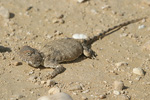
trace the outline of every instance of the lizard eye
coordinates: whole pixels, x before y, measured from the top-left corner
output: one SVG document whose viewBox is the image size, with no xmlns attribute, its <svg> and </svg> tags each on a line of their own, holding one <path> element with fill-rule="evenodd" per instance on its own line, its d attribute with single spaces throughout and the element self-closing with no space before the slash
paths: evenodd
<svg viewBox="0 0 150 100">
<path fill-rule="evenodd" d="M 26 54 L 27 56 L 31 56 L 31 52 L 27 52 Z"/>
</svg>

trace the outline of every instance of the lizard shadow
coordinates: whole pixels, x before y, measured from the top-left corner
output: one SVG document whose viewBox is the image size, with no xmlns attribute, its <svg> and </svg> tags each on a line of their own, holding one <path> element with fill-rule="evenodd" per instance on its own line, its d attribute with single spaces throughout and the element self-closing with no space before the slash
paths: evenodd
<svg viewBox="0 0 150 100">
<path fill-rule="evenodd" d="M 69 61 L 60 63 L 60 65 L 63 64 L 68 64 L 77 63 L 82 61 L 86 59 L 88 59 L 83 55 L 82 54 L 79 58 L 73 61 Z M 53 69 L 51 68 L 42 66 L 44 65 L 39 65 L 41 66 L 37 67 L 37 70 L 39 67 L 39 69 L 43 70 L 44 69 Z M 32 67 L 31 64 L 30 66 Z M 65 69 L 64 72 L 66 69 L 65 67 Z M 36 68 L 36 67 L 35 66 L 35 68 Z"/>
<path fill-rule="evenodd" d="M 14 18 L 15 16 L 15 14 L 10 12 L 9 16 L 10 15 L 9 19 L 10 18 Z"/>
<path fill-rule="evenodd" d="M 120 27 L 116 29 L 111 32 L 110 32 L 103 37 L 104 39 L 104 37 L 109 35 L 121 29 L 123 27 Z"/>
<path fill-rule="evenodd" d="M 7 52 L 11 52 L 11 49 L 8 47 L 0 46 L 0 52 L 2 53 Z"/>
<path fill-rule="evenodd" d="M 72 61 L 67 62 L 63 62 L 60 64 L 68 64 L 77 63 L 89 58 L 86 57 L 82 54 L 79 58 Z"/>
</svg>

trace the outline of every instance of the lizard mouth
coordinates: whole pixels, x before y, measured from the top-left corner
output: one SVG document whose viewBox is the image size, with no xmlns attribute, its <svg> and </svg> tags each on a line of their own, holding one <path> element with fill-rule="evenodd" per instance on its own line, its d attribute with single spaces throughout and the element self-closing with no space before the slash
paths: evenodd
<svg viewBox="0 0 150 100">
<path fill-rule="evenodd" d="M 42 64 L 35 63 L 37 64 L 31 63 L 33 62 L 28 62 L 28 66 L 29 65 L 32 67 L 38 67 Z"/>
</svg>

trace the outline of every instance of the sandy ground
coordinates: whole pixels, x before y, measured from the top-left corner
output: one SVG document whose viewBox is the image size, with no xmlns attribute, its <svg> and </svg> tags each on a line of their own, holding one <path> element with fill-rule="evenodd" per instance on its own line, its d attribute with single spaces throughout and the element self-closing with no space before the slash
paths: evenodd
<svg viewBox="0 0 150 100">
<path fill-rule="evenodd" d="M 48 81 L 44 78 L 47 74 L 47 73 L 52 71 L 52 69 L 36 69 L 28 65 L 20 60 L 18 54 L 19 48 L 25 45 L 29 45 L 40 50 L 43 45 L 49 41 L 57 38 L 68 37 L 72 37 L 73 34 L 80 33 L 84 34 L 88 36 L 92 36 L 97 33 L 107 29 L 115 25 L 134 19 L 139 18 L 150 15 L 150 7 L 148 4 L 149 0 L 146 0 L 146 4 L 141 0 L 90 0 L 83 3 L 79 3 L 75 0 L 0 0 L 0 5 L 9 10 L 11 14 L 11 18 L 7 19 L 0 15 L 0 92 L 0 100 L 36 100 L 40 97 L 48 94 L 48 91 L 51 87 L 44 86 L 41 82 Z M 122 100 L 130 100 L 128 99 L 121 99 L 120 96 L 125 95 L 132 100 L 149 100 L 150 96 L 150 65 L 150 59 L 149 50 L 143 50 L 144 44 L 149 41 L 150 37 L 150 19 L 148 19 L 129 25 L 105 37 L 101 40 L 99 40 L 92 44 L 92 49 L 96 52 L 98 56 L 94 59 L 89 59 L 82 56 L 82 57 L 75 61 L 70 63 L 65 63 L 63 64 L 66 69 L 67 70 L 53 79 L 57 83 L 54 87 L 59 87 L 62 91 L 67 93 L 72 96 L 73 100 L 82 100 L 84 96 L 90 100 L 100 100 L 100 95 L 106 94 L 105 100 Z M 126 88 L 123 89 L 118 95 L 114 94 L 113 82 L 117 80 L 122 80 Z M 137 67 L 142 68 L 145 72 L 144 76 L 134 74 L 132 70 Z M 77 90 L 69 91 L 74 85 L 80 85 L 82 88 L 82 90 Z M 125 62 L 129 65 L 119 66 L 114 65 L 119 62 Z M 17 62 L 22 62 L 22 65 L 16 65 Z M 38 77 L 35 79 L 31 80 L 33 77 Z"/>
</svg>

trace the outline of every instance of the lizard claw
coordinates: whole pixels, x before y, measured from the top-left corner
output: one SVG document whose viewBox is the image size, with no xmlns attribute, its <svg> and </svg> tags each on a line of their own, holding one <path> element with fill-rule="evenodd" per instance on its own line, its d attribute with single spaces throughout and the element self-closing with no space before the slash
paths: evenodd
<svg viewBox="0 0 150 100">
<path fill-rule="evenodd" d="M 97 55 L 95 52 L 92 52 L 91 59 L 95 59 Z"/>
</svg>

